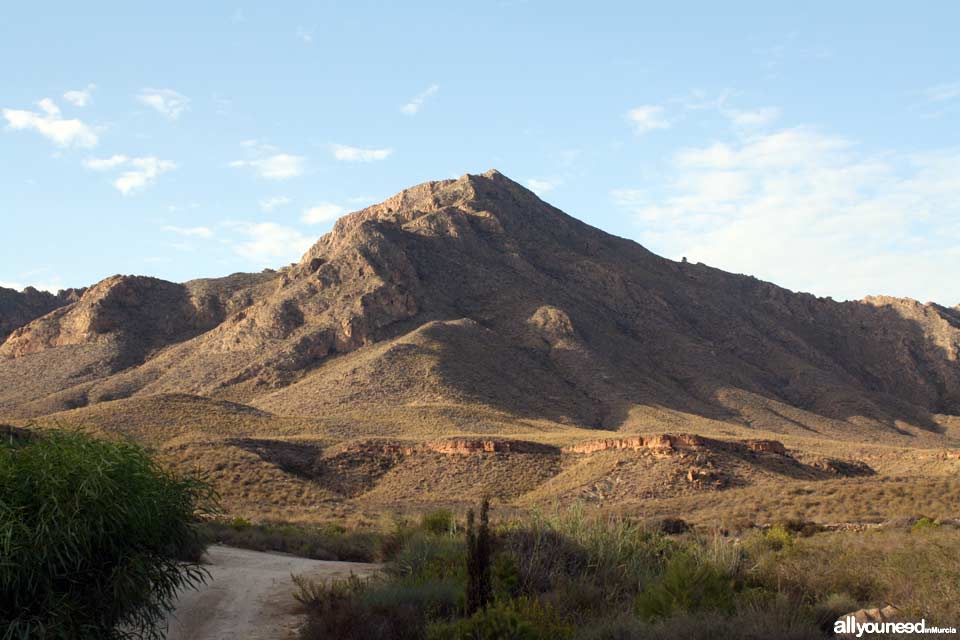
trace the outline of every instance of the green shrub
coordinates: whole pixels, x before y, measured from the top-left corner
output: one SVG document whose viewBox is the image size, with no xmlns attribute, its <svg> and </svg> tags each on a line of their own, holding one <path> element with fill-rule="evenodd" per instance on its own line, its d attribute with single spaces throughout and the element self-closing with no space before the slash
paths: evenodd
<svg viewBox="0 0 960 640">
<path fill-rule="evenodd" d="M 96 440 L 77 433 L 45 432 L 28 438 L 6 439 L 0 443 L 0 625 L 4 638 L 44 638 L 97 639 L 125 637 L 132 634 L 156 638 L 179 589 L 200 584 L 206 573 L 194 562 L 180 563 L 181 556 L 197 556 L 198 533 L 192 522 L 198 513 L 211 507 L 214 496 L 209 486 L 194 478 L 177 477 L 156 464 L 143 449 L 133 445 Z"/>
<path fill-rule="evenodd" d="M 440 622 L 429 625 L 426 632 L 426 640 L 562 640 L 571 636 L 572 629 L 558 622 L 558 615 L 535 600 L 523 598 L 515 601 L 499 603 L 479 610 L 470 617 L 450 622 Z"/>
<path fill-rule="evenodd" d="M 354 577 L 323 583 L 296 576 L 295 581 L 299 589 L 295 596 L 307 612 L 307 622 L 301 630 L 300 638 L 304 640 L 318 640 L 332 638 L 351 640 L 422 640 L 428 620 L 434 618 L 449 618 L 463 607 L 463 583 L 452 579 L 419 581 L 408 578 L 381 578 L 361 579 Z"/>
<path fill-rule="evenodd" d="M 940 526 L 940 523 L 927 517 L 921 517 L 911 526 L 911 531 L 916 532 L 921 532 L 936 528 Z"/>
<path fill-rule="evenodd" d="M 422 515 L 420 524 L 421 528 L 431 533 L 438 534 L 449 534 L 455 532 L 455 522 L 453 513 L 449 510 L 445 509 L 437 509 Z"/>
<path fill-rule="evenodd" d="M 449 536 L 438 536 L 421 531 L 413 534 L 404 542 L 393 560 L 386 568 L 389 574 L 400 577 L 412 577 L 416 579 L 427 579 L 455 577 L 464 577 L 466 569 L 466 553 L 462 539 L 453 538 Z"/>
<path fill-rule="evenodd" d="M 774 551 L 781 551 L 789 548 L 794 544 L 794 539 L 790 532 L 783 525 L 777 524 L 765 530 L 756 533 L 748 539 L 748 546 L 755 547 L 757 546 Z"/>
<path fill-rule="evenodd" d="M 669 560 L 662 576 L 655 582 L 646 588 L 636 599 L 637 612 L 643 619 L 650 620 L 665 618 L 680 612 L 717 611 L 728 613 L 733 610 L 736 592 L 733 579 L 709 564 L 698 563 L 696 559 L 687 553 L 678 553 Z"/>
<path fill-rule="evenodd" d="M 335 609 L 342 602 L 362 595 L 368 586 L 368 582 L 352 574 L 348 578 L 323 581 L 313 580 L 303 575 L 295 575 L 291 576 L 297 590 L 294 594 L 294 598 L 307 610 L 321 614 L 329 610 Z"/>
</svg>

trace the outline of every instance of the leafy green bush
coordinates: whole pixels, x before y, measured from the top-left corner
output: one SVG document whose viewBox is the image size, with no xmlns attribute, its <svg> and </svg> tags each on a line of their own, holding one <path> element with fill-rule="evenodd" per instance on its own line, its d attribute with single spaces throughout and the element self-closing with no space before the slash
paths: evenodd
<svg viewBox="0 0 960 640">
<path fill-rule="evenodd" d="M 699 563 L 695 558 L 686 553 L 678 553 L 669 560 L 662 576 L 655 582 L 649 586 L 637 597 L 636 606 L 639 615 L 646 620 L 666 618 L 679 612 L 718 611 L 728 613 L 733 610 L 736 594 L 734 581 L 729 577 L 710 564 Z"/>
<path fill-rule="evenodd" d="M 198 512 L 211 508 L 214 496 L 208 485 L 194 478 L 178 477 L 157 465 L 144 450 L 134 445 L 100 441 L 77 433 L 45 432 L 25 438 L 8 438 L 0 442 L 0 629 L 4 629 L 3 638 L 109 639 L 137 635 L 162 638 L 160 627 L 179 589 L 200 584 L 206 575 L 195 562 L 180 562 L 184 555 L 196 557 L 199 534 L 193 524 Z"/>
</svg>

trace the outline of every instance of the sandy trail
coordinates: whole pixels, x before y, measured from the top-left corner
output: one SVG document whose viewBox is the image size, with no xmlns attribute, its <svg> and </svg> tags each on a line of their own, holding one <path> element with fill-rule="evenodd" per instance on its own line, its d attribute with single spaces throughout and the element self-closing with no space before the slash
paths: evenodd
<svg viewBox="0 0 960 640">
<path fill-rule="evenodd" d="M 281 640 L 294 637 L 294 630 L 303 621 L 296 611 L 296 603 L 292 596 L 295 589 L 290 574 L 304 574 L 321 579 L 372 574 L 379 566 L 371 564 L 312 560 L 279 553 L 259 552 L 216 545 L 208 548 L 206 560 L 212 578 L 199 591 L 190 590 L 182 592 L 169 622 L 168 640 L 221 640 L 241 638 L 251 640 Z"/>
</svg>

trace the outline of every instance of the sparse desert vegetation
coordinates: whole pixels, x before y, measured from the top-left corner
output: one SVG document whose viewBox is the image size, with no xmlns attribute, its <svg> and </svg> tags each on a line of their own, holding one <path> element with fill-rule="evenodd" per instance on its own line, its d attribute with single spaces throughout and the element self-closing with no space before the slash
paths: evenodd
<svg viewBox="0 0 960 640">
<path fill-rule="evenodd" d="M 431 527 L 432 517 L 398 531 L 398 549 L 380 576 L 319 583 L 300 578 L 298 598 L 309 616 L 300 639 L 342 638 L 427 639 L 555 639 L 612 640 L 675 638 L 776 638 L 811 639 L 832 637 L 833 622 L 840 616 L 861 608 L 895 603 L 906 618 L 950 625 L 960 618 L 960 559 L 955 552 L 960 544 L 960 528 L 927 521 L 905 522 L 867 531 L 820 532 L 795 522 L 726 535 L 703 530 L 671 535 L 650 524 L 639 524 L 615 517 L 595 517 L 578 507 L 522 520 L 500 520 L 490 529 L 490 602 L 479 609 L 470 594 L 474 561 L 464 520 L 452 527 Z"/>
</svg>

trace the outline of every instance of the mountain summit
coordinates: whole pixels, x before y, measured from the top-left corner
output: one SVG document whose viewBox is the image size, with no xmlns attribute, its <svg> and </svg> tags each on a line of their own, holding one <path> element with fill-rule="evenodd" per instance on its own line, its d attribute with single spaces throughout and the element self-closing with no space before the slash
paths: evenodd
<svg viewBox="0 0 960 640">
<path fill-rule="evenodd" d="M 0 414 L 23 419 L 110 401 L 180 394 L 240 404 L 271 415 L 324 419 L 355 412 L 374 412 L 384 432 L 402 434 L 412 415 L 429 412 L 434 430 L 459 429 L 488 409 L 507 421 L 543 420 L 553 424 L 614 431 L 637 431 L 657 425 L 694 430 L 703 420 L 767 432 L 816 434 L 835 439 L 897 438 L 938 432 L 938 414 L 960 414 L 960 311 L 886 296 L 840 303 L 698 264 L 679 263 L 656 256 L 636 243 L 604 233 L 556 209 L 497 171 L 414 186 L 380 203 L 344 216 L 293 265 L 280 270 L 178 284 L 140 276 L 113 276 L 86 289 L 78 299 L 34 305 L 38 317 L 12 331 L 0 348 Z M 0 325 L 18 326 L 24 322 L 0 315 Z"/>
</svg>

